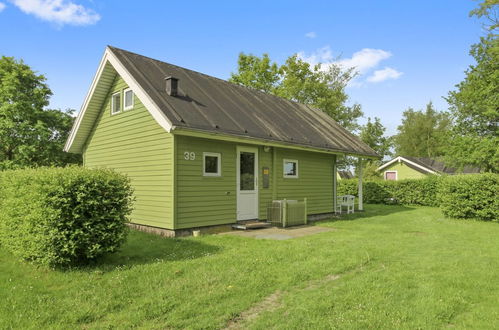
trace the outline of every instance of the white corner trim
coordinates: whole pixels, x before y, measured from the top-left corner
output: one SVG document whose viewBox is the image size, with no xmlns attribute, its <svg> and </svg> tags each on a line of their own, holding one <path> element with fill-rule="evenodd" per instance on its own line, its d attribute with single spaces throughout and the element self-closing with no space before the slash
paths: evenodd
<svg viewBox="0 0 499 330">
<path fill-rule="evenodd" d="M 438 174 L 438 173 L 425 167 L 415 163 L 401 156 L 398 156 L 390 161 L 378 167 L 377 171 L 379 171 L 389 166 L 398 161 L 399 162 L 404 162 L 412 165 L 420 169 L 432 174 Z"/>
<path fill-rule="evenodd" d="M 389 171 L 385 171 L 383 176 L 385 181 L 387 180 L 386 175 L 388 173 L 395 173 L 395 181 L 398 181 L 398 171 L 394 170 L 387 170 Z"/>
<path fill-rule="evenodd" d="M 101 60 L 97 71 L 95 75 L 90 88 L 87 94 L 67 140 L 63 150 L 67 152 L 71 147 L 86 111 L 87 111 L 88 105 L 104 70 L 106 63 L 109 62 L 125 82 L 128 86 L 141 101 L 157 122 L 162 127 L 168 132 L 170 132 L 172 128 L 172 124 L 156 104 L 125 68 L 108 47 L 107 47 Z"/>
</svg>

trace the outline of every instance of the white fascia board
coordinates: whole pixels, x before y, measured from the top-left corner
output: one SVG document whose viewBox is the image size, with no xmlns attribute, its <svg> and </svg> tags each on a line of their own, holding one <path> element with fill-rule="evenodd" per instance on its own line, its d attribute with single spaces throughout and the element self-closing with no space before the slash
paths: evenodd
<svg viewBox="0 0 499 330">
<path fill-rule="evenodd" d="M 379 171 L 385 168 L 386 167 L 391 165 L 396 162 L 400 160 L 402 158 L 399 156 L 391 160 L 377 168 L 377 171 Z"/>
<path fill-rule="evenodd" d="M 407 159 L 402 157 L 403 156 L 399 156 L 384 164 L 377 169 L 377 171 L 379 171 L 389 166 L 398 161 L 402 161 L 412 165 L 420 169 L 432 174 L 439 174 L 436 172 L 431 170 L 426 167 L 422 166 Z"/>
<path fill-rule="evenodd" d="M 107 48 L 101 60 L 97 71 L 95 75 L 90 88 L 86 96 L 71 130 L 63 150 L 66 152 L 68 152 L 71 146 L 74 141 L 75 137 L 85 113 L 91 98 L 95 90 L 99 80 L 105 67 L 107 60 L 107 56 L 108 50 Z"/>
<path fill-rule="evenodd" d="M 90 88 L 86 96 L 82 106 L 69 135 L 63 150 L 67 152 L 69 151 L 74 141 L 76 135 L 86 111 L 87 111 L 88 105 L 104 70 L 106 63 L 109 62 L 125 82 L 133 91 L 158 123 L 162 127 L 168 132 L 170 132 L 172 128 L 172 124 L 166 116 L 137 82 L 116 57 L 108 47 L 107 47 L 101 60 L 97 71 L 95 75 Z"/>
<path fill-rule="evenodd" d="M 168 132 L 170 132 L 172 128 L 172 123 L 160 109 L 157 105 L 132 76 L 125 68 L 122 64 L 107 47 L 106 51 L 109 55 L 107 59 L 121 77 L 127 84 L 137 96 L 161 127 L 162 127 Z"/>
</svg>

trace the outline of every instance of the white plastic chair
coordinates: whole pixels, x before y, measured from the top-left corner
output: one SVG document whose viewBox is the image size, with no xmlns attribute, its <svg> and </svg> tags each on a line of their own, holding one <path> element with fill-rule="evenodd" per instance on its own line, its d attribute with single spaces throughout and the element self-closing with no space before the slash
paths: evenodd
<svg viewBox="0 0 499 330">
<path fill-rule="evenodd" d="M 344 195 L 342 196 L 338 196 L 337 199 L 336 208 L 335 212 L 342 214 L 343 207 L 347 207 L 347 214 L 352 213 L 354 213 L 355 196 L 351 195 Z"/>
</svg>

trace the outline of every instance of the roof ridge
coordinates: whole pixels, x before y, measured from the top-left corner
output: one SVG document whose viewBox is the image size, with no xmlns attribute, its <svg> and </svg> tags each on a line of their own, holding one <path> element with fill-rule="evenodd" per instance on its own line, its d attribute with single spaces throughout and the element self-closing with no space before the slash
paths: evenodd
<svg viewBox="0 0 499 330">
<path fill-rule="evenodd" d="M 297 101 L 292 100 L 273 94 L 267 93 L 252 87 L 228 81 L 228 80 L 217 77 L 198 71 L 187 68 L 157 59 L 137 53 L 120 48 L 109 45 L 106 47 L 138 56 L 157 62 L 163 63 L 182 70 L 190 71 L 190 72 L 204 76 L 208 78 L 217 80 L 230 85 L 256 92 L 272 97 L 290 102 L 301 105 L 305 105 L 311 108 L 312 110 L 324 112 L 324 111 L 318 108 L 312 106 L 308 104 L 301 103 Z"/>
<path fill-rule="evenodd" d="M 119 58 L 123 58 L 124 63 L 139 82 L 148 85 L 150 80 L 151 84 L 148 88 L 150 96 L 159 104 L 164 102 L 165 109 L 160 109 L 166 117 L 178 115 L 183 120 L 175 125 L 193 129 L 208 129 L 214 131 L 233 135 L 237 132 L 257 138 L 267 139 L 275 134 L 277 140 L 288 143 L 300 144 L 305 141 L 307 145 L 343 152 L 376 157 L 377 153 L 355 135 L 348 131 L 325 112 L 312 106 L 271 94 L 252 88 L 156 59 L 112 46 L 107 46 L 109 52 L 113 53 Z M 163 81 L 164 75 L 170 72 L 174 75 L 178 75 L 182 79 L 186 79 L 185 85 L 192 89 L 188 97 L 173 98 L 164 93 L 155 93 L 155 91 L 164 90 Z M 214 127 L 206 122 L 206 115 L 213 119 Z M 193 112 L 193 107 L 198 105 L 202 107 L 202 111 Z M 234 106 L 231 102 L 240 100 L 238 106 Z M 171 111 L 167 105 L 175 110 Z"/>
</svg>

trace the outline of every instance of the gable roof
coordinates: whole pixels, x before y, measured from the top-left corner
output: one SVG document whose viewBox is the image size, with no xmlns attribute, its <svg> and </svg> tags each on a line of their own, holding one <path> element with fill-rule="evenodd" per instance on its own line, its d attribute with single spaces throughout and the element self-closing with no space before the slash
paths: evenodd
<svg viewBox="0 0 499 330">
<path fill-rule="evenodd" d="M 421 172 L 433 174 L 456 174 L 458 173 L 457 169 L 446 166 L 443 162 L 438 160 L 429 158 L 403 156 L 399 156 L 384 164 L 377 169 L 378 171 L 383 169 L 389 166 L 398 161 L 404 162 L 409 166 Z M 480 169 L 469 166 L 465 166 L 461 173 L 465 174 L 480 173 Z"/>
<path fill-rule="evenodd" d="M 265 141 L 288 144 L 334 152 L 372 157 L 379 157 L 375 152 L 358 138 L 342 127 L 326 114 L 320 110 L 190 70 L 113 47 L 107 47 L 102 61 L 89 93 L 79 114 L 65 147 L 66 151 L 77 152 L 81 151 L 104 100 L 96 99 L 95 89 L 105 88 L 107 84 L 101 84 L 101 75 L 106 71 L 114 71 L 123 78 L 162 127 L 173 134 L 177 130 L 187 130 L 250 138 Z M 165 88 L 165 79 L 168 75 L 179 79 L 177 96 L 169 96 Z"/>
</svg>

